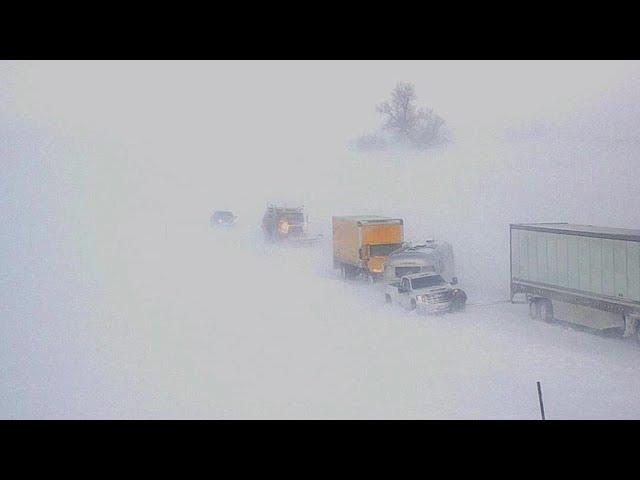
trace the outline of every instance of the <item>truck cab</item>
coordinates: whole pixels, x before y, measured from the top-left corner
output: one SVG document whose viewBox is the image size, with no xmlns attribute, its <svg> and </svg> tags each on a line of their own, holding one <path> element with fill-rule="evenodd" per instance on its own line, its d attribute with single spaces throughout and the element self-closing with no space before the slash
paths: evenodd
<svg viewBox="0 0 640 480">
<path fill-rule="evenodd" d="M 417 310 L 423 313 L 441 313 L 459 310 L 463 309 L 466 302 L 466 295 L 463 290 L 454 287 L 439 274 L 431 272 L 423 272 L 403 276 L 396 281 L 387 284 L 385 295 L 385 302 L 391 304 L 397 304 L 408 310 Z"/>
<path fill-rule="evenodd" d="M 323 238 L 322 234 L 308 235 L 308 218 L 304 211 L 304 207 L 291 207 L 268 204 L 262 220 L 262 228 L 265 240 L 274 243 L 286 243 L 290 245 L 313 245 L 319 243 Z"/>
<path fill-rule="evenodd" d="M 415 273 L 430 272 L 440 274 L 444 279 L 452 284 L 457 283 L 454 261 L 453 248 L 449 243 L 432 239 L 428 239 L 420 243 L 406 242 L 399 248 L 389 254 L 384 266 L 384 278 L 387 284 L 395 281 L 403 276 Z"/>
</svg>

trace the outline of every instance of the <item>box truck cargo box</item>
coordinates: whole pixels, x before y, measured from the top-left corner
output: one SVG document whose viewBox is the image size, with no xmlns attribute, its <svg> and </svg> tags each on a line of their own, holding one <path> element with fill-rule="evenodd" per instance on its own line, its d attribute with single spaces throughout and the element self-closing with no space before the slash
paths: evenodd
<svg viewBox="0 0 640 480">
<path fill-rule="evenodd" d="M 384 263 L 390 253 L 402 247 L 404 236 L 402 219 L 368 215 L 366 216 L 336 216 L 332 217 L 333 241 L 333 260 L 335 268 L 339 268 L 345 278 L 352 278 L 360 275 L 370 279 L 381 278 L 384 268 Z"/>
</svg>

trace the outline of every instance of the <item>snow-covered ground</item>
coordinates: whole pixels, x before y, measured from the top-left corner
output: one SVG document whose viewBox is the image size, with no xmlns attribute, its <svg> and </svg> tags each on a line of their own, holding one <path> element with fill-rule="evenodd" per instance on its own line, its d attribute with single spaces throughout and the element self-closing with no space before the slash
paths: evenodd
<svg viewBox="0 0 640 480">
<path fill-rule="evenodd" d="M 139 265 L 149 275 L 148 304 L 155 313 L 143 312 L 149 318 L 143 330 L 131 333 L 130 341 L 140 345 L 124 348 L 121 367 L 141 382 L 138 416 L 299 418 L 538 418 L 535 381 L 543 382 L 548 418 L 636 418 L 640 405 L 640 346 L 614 338 L 605 338 L 557 325 L 529 321 L 526 306 L 507 304 L 472 307 L 462 314 L 426 318 L 384 306 L 380 289 L 358 282 L 342 283 L 332 270 L 328 248 L 306 249 L 265 248 L 252 234 L 239 230 L 216 232 L 194 231 L 192 248 L 166 263 L 149 255 L 160 277 L 165 271 L 167 282 L 160 291 L 154 291 L 158 283 L 152 265 Z M 492 300 L 473 298 L 473 285 L 469 285 L 471 303 Z"/>
<path fill-rule="evenodd" d="M 103 171 L 87 172 L 83 182 L 67 183 L 64 176 L 48 177 L 48 184 L 16 173 L 26 168 L 52 169 L 44 155 L 35 165 L 15 163 L 15 209 L 9 204 L 8 214 L 13 226 L 4 249 L 8 270 L 3 271 L 3 304 L 0 418 L 539 418 L 535 381 L 542 381 L 547 418 L 638 418 L 640 407 L 640 348 L 633 342 L 577 330 L 564 325 L 529 321 L 526 305 L 503 303 L 469 307 L 464 313 L 426 319 L 384 305 L 380 286 L 340 281 L 331 267 L 330 215 L 358 212 L 404 216 L 407 239 L 416 240 L 433 235 L 453 243 L 461 286 L 467 290 L 470 304 L 500 302 L 508 297 L 508 222 L 571 220 L 622 227 L 637 225 L 637 212 L 625 206 L 639 185 L 630 183 L 613 161 L 595 177 L 584 169 L 576 171 L 560 152 L 543 152 L 544 166 L 532 167 L 526 145 L 490 147 L 496 159 L 474 146 L 483 163 L 463 166 L 471 149 L 463 144 L 434 157 L 411 159 L 384 169 L 385 158 L 369 159 L 371 170 L 359 177 L 358 158 L 342 159 L 350 183 L 331 185 L 332 164 L 313 163 L 309 208 L 312 231 L 324 233 L 325 242 L 316 248 L 287 249 L 264 245 L 259 227 L 264 191 L 250 192 L 245 201 L 223 201 L 216 181 L 209 199 L 197 169 L 180 179 L 153 168 L 146 170 L 113 157 L 103 162 Z M 207 224 L 212 205 L 237 205 L 241 220 L 235 229 L 214 231 Z M 435 163 L 443 164 L 438 176 L 428 175 Z M 80 171 L 81 158 L 70 169 Z M 611 191 L 611 183 L 626 187 Z"/>
<path fill-rule="evenodd" d="M 548 418 L 637 418 L 640 410 L 640 347 L 629 341 L 582 332 L 563 325 L 530 321 L 525 305 L 507 303 L 470 307 L 463 313 L 426 318 L 384 305 L 380 285 L 341 281 L 332 270 L 328 241 L 317 248 L 283 248 L 263 245 L 255 225 L 240 225 L 234 230 L 211 230 L 204 221 L 202 226 L 182 226 L 170 232 L 141 235 L 115 258 L 110 275 L 91 308 L 55 336 L 56 327 L 50 324 L 44 351 L 21 360 L 23 375 L 10 374 L 7 391 L 14 404 L 4 399 L 2 417 L 106 418 L 539 418 L 536 381 L 542 381 Z M 478 298 L 473 284 L 464 284 L 470 294 L 470 303 L 485 303 L 502 298 Z"/>
</svg>

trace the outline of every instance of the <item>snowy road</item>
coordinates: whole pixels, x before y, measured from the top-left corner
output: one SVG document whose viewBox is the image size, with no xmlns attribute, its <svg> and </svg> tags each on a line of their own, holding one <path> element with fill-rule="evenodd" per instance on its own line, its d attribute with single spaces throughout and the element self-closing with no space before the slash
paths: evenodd
<svg viewBox="0 0 640 480">
<path fill-rule="evenodd" d="M 529 321 L 525 305 L 505 304 L 470 307 L 464 313 L 426 318 L 384 305 L 379 289 L 359 282 L 341 282 L 330 268 L 328 245 L 315 249 L 270 249 L 242 230 L 215 232 L 203 229 L 182 230 L 153 243 L 149 237 L 113 258 L 102 305 L 89 321 L 81 321 L 74 327 L 78 370 L 71 380 L 62 359 L 49 364 L 49 384 L 23 388 L 21 408 L 5 406 L 4 416 L 142 418 L 391 418 L 538 419 L 536 380 L 543 382 L 547 418 L 638 418 L 640 414 L 640 349 L 631 341 L 599 336 L 560 325 Z M 36 384 L 45 367 L 32 364 L 24 381 Z M 495 299 L 474 299 L 470 284 L 470 302 Z M 33 401 L 37 395 L 48 401 Z"/>
</svg>

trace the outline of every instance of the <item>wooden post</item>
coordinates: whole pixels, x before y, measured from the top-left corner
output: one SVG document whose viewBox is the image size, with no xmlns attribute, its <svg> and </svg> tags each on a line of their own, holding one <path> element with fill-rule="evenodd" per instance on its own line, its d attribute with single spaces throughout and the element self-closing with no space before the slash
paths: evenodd
<svg viewBox="0 0 640 480">
<path fill-rule="evenodd" d="M 546 419 L 545 416 L 543 400 L 542 396 L 541 385 L 539 381 L 537 383 L 537 387 L 539 402 L 541 415 L 541 419 L 544 420 Z"/>
</svg>

